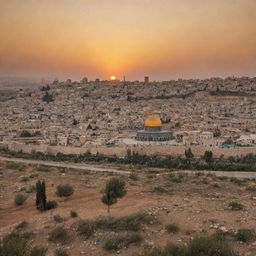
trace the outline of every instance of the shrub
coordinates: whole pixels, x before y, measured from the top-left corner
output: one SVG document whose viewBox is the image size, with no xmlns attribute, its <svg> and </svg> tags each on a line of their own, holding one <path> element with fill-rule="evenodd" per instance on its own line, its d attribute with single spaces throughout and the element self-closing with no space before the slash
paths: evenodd
<svg viewBox="0 0 256 256">
<path fill-rule="evenodd" d="M 104 249 L 111 251 L 112 250 L 116 250 L 120 249 L 124 247 L 128 247 L 131 244 L 137 244 L 141 242 L 143 238 L 142 237 L 139 233 L 133 232 L 134 233 L 129 233 L 122 235 L 117 236 L 119 237 L 114 237 L 110 238 L 106 241 L 104 245 Z"/>
<path fill-rule="evenodd" d="M 238 242 L 239 241 L 246 242 L 250 242 L 254 240 L 255 238 L 255 231 L 250 229 L 239 229 L 237 235 Z"/>
<path fill-rule="evenodd" d="M 177 224 L 173 223 L 171 224 L 166 225 L 166 227 L 165 227 L 168 233 L 177 233 L 179 230 L 179 226 Z"/>
<path fill-rule="evenodd" d="M 28 222 L 26 221 L 22 221 L 22 222 L 18 224 L 15 228 L 18 229 L 23 229 L 27 227 L 28 226 Z"/>
<path fill-rule="evenodd" d="M 59 248 L 54 251 L 54 256 L 69 256 L 69 254 L 67 250 L 62 248 Z"/>
<path fill-rule="evenodd" d="M 22 177 L 21 180 L 21 182 L 25 182 L 29 181 L 29 178 L 27 177 Z"/>
<path fill-rule="evenodd" d="M 69 239 L 68 231 L 64 228 L 62 227 L 58 227 L 53 230 L 52 231 L 49 236 L 49 239 L 47 239 L 51 242 L 64 244 L 68 243 Z"/>
<path fill-rule="evenodd" d="M 19 194 L 15 195 L 14 201 L 17 206 L 23 205 L 23 204 L 27 199 L 28 198 L 24 195 L 22 194 Z"/>
<path fill-rule="evenodd" d="M 54 215 L 53 218 L 55 222 L 60 223 L 64 221 L 64 219 L 59 215 Z"/>
<path fill-rule="evenodd" d="M 47 201 L 46 204 L 46 210 L 49 210 L 57 208 L 58 206 L 57 202 L 54 200 L 52 201 Z"/>
<path fill-rule="evenodd" d="M 168 245 L 167 245 L 165 249 L 166 255 L 175 256 L 187 256 L 187 249 L 185 245 L 175 244 L 170 244 Z"/>
<path fill-rule="evenodd" d="M 12 162 L 10 164 L 9 162 L 6 166 L 7 169 L 9 169 L 23 171 L 27 168 L 26 167 L 24 164 Z"/>
<path fill-rule="evenodd" d="M 32 186 L 27 187 L 25 191 L 27 193 L 31 193 L 36 191 L 36 186 L 34 185 L 30 185 Z"/>
<path fill-rule="evenodd" d="M 154 187 L 152 191 L 152 192 L 159 193 L 165 193 L 168 191 L 166 189 L 160 186 L 156 186 L 158 187 Z"/>
<path fill-rule="evenodd" d="M 31 249 L 30 245 L 27 240 L 20 236 L 22 235 L 19 234 L 14 232 L 8 235 L 3 238 L 2 243 L 0 243 L 0 255 L 7 256 L 30 256 L 30 249 Z"/>
<path fill-rule="evenodd" d="M 60 197 L 67 197 L 71 196 L 74 192 L 74 188 L 71 185 L 67 184 L 65 185 L 58 185 L 57 188 L 56 194 Z"/>
<path fill-rule="evenodd" d="M 38 174 L 32 174 L 28 177 L 32 179 L 33 178 L 38 177 Z"/>
<path fill-rule="evenodd" d="M 244 209 L 244 206 L 242 204 L 235 202 L 230 202 L 229 204 L 229 208 L 232 210 L 240 210 Z"/>
<path fill-rule="evenodd" d="M 93 235 L 95 229 L 95 225 L 94 225 L 93 221 L 87 220 L 83 220 L 79 223 L 77 231 L 79 234 L 80 235 L 87 239 Z"/>
<path fill-rule="evenodd" d="M 26 233 L 22 233 L 21 236 L 23 238 L 28 240 L 33 238 L 34 236 L 35 238 L 35 234 L 32 232 L 24 232 Z"/>
<path fill-rule="evenodd" d="M 43 172 L 49 172 L 50 170 L 50 168 L 46 166 L 41 166 L 37 168 L 36 171 Z"/>
<path fill-rule="evenodd" d="M 34 246 L 36 247 L 32 248 L 30 255 L 31 256 L 46 256 L 46 255 L 48 248 L 43 246 Z"/>
<path fill-rule="evenodd" d="M 78 215 L 76 211 L 72 210 L 70 211 L 70 215 L 73 219 L 74 218 L 78 217 Z"/>
</svg>

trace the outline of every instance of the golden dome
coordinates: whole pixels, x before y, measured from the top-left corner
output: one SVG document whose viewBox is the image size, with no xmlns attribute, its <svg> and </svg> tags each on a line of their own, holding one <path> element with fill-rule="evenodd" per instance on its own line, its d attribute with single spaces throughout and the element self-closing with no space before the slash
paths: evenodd
<svg viewBox="0 0 256 256">
<path fill-rule="evenodd" d="M 147 118 L 144 123 L 144 126 L 149 127 L 161 127 L 162 125 L 162 123 L 158 115 L 151 115 L 148 117 Z"/>
</svg>

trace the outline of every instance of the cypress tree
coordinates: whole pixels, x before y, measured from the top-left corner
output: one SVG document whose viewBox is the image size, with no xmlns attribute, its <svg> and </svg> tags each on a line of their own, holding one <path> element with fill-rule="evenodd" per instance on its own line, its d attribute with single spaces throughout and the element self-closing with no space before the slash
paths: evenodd
<svg viewBox="0 0 256 256">
<path fill-rule="evenodd" d="M 36 206 L 38 210 L 42 211 L 46 210 L 47 206 L 46 205 L 47 202 L 46 199 L 45 182 L 43 181 L 38 180 L 36 186 Z"/>
</svg>

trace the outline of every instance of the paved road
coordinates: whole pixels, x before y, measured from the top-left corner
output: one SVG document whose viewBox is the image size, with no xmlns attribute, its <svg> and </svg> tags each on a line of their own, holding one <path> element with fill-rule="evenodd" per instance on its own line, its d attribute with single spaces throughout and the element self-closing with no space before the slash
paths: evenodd
<svg viewBox="0 0 256 256">
<path fill-rule="evenodd" d="M 94 167 L 93 165 L 83 164 L 68 163 L 62 162 L 47 161 L 41 160 L 35 160 L 16 158 L 0 157 L 0 160 L 3 161 L 15 162 L 28 164 L 39 165 L 51 166 L 56 167 L 60 167 L 74 169 L 85 170 L 97 172 L 106 172 L 120 174 L 126 175 L 130 175 L 130 172 L 128 171 L 124 171 L 115 169 L 105 168 Z"/>
</svg>

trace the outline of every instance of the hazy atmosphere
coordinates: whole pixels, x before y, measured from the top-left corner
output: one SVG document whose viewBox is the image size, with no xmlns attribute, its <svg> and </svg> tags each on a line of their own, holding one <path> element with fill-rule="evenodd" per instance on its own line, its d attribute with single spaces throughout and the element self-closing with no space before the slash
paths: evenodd
<svg viewBox="0 0 256 256">
<path fill-rule="evenodd" d="M 149 74 L 152 79 L 161 80 L 179 78 L 198 78 L 217 76 L 254 76 L 256 63 L 256 0 L 121 0 L 75 0 L 47 0 L 43 1 L 33 0 L 22 1 L 18 0 L 0 0 L 0 29 L 1 33 L 0 56 L 0 76 L 52 77 L 77 79 L 86 76 L 90 79 L 100 78 L 106 79 L 113 75 L 121 78 L 125 75 L 129 80 L 140 79 Z"/>
</svg>

